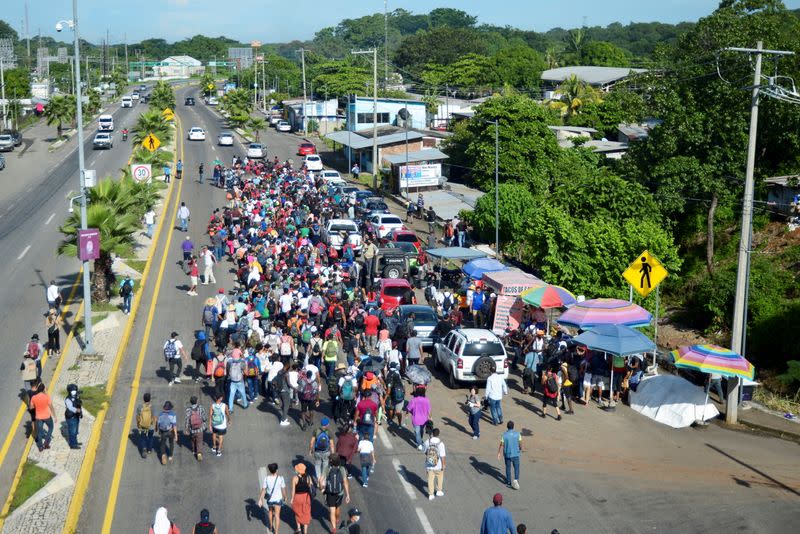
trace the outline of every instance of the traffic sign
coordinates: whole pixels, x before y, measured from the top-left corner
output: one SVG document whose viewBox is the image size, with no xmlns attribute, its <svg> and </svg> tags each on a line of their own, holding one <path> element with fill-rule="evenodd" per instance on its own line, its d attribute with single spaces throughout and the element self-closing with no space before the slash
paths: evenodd
<svg viewBox="0 0 800 534">
<path fill-rule="evenodd" d="M 150 133 L 143 141 L 141 145 L 152 152 L 154 152 L 160 147 L 161 143 L 160 141 L 154 134 Z"/>
<path fill-rule="evenodd" d="M 131 164 L 131 174 L 134 180 L 138 182 L 147 183 L 151 182 L 152 174 L 151 164 Z"/>
<path fill-rule="evenodd" d="M 663 266 L 658 259 L 646 250 L 638 256 L 623 273 L 623 276 L 630 284 L 641 296 L 646 297 L 651 292 L 668 276 L 668 272 Z"/>
<path fill-rule="evenodd" d="M 214 89 L 215 87 L 215 85 L 211 83 L 210 83 L 206 86 L 209 91 Z"/>
<path fill-rule="evenodd" d="M 170 121 L 174 119 L 174 114 L 173 110 L 169 108 L 165 108 L 162 112 L 162 116 L 163 116 L 165 120 Z"/>
</svg>

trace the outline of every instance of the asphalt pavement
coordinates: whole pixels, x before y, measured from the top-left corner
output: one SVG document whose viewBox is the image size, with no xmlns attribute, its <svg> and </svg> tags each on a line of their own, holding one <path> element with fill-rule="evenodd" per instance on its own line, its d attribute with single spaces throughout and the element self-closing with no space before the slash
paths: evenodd
<svg viewBox="0 0 800 534">
<path fill-rule="evenodd" d="M 377 465 L 368 490 L 351 480 L 352 503 L 363 511 L 363 532 L 381 534 L 391 527 L 403 534 L 440 534 L 478 532 L 481 515 L 495 492 L 502 492 L 516 521 L 528 524 L 530 532 L 639 532 L 712 531 L 779 532 L 800 518 L 800 471 L 795 444 L 717 428 L 676 431 L 652 422 L 621 406 L 613 415 L 592 407 L 579 407 L 576 414 L 558 422 L 538 417 L 539 400 L 521 393 L 516 375 L 510 381 L 513 393 L 503 402 L 507 420 L 516 419 L 525 443 L 520 491 L 508 490 L 502 482 L 503 465 L 495 459 L 500 430 L 484 420 L 481 440 L 469 439 L 461 405 L 467 390 L 448 390 L 437 376 L 430 389 L 436 425 L 441 427 L 448 454 L 444 496 L 428 502 L 425 487 L 424 457 L 409 444 L 410 432 L 381 429 L 376 440 Z M 262 401 L 246 409 L 236 408 L 221 459 L 208 454 L 198 463 L 182 437 L 173 463 L 163 467 L 154 455 L 141 459 L 130 436 L 129 395 L 134 387 L 137 406 L 143 392 L 150 392 L 156 409 L 169 399 L 175 406 L 182 429 L 184 409 L 191 395 L 198 395 L 207 408 L 209 390 L 185 377 L 183 384 L 168 386 L 161 347 L 171 331 L 176 330 L 187 347 L 200 323 L 201 303 L 220 288 L 230 289 L 229 263 L 224 262 L 214 271 L 219 284 L 199 287 L 197 298 L 185 295 L 187 278 L 177 264 L 184 233 L 173 229 L 170 241 L 165 231 L 154 258 L 156 267 L 163 253 L 167 255 L 163 276 L 145 292 L 109 414 L 79 526 L 79 533 L 104 532 L 104 520 L 112 532 L 144 532 L 158 507 L 165 505 L 180 528 L 189 532 L 202 508 L 208 508 L 221 533 L 263 532 L 266 528 L 254 502 L 258 496 L 257 468 L 276 461 L 289 482 L 292 461 L 305 457 L 309 435 L 295 425 L 279 428 L 276 410 Z M 183 141 L 184 176 L 179 196 L 193 212 L 189 233 L 197 246 L 206 243 L 205 225 L 212 210 L 224 204 L 224 191 L 197 182 L 196 167 L 204 161 L 208 177 L 214 158 L 229 162 L 234 153 L 243 154 L 240 143 L 233 148 L 215 147 L 216 136 L 224 126 L 217 113 L 200 102 L 194 107 L 180 106 L 185 95 L 197 92 L 193 87 L 177 90 L 178 112 L 184 133 L 193 125 L 207 129 L 206 142 Z M 268 157 L 293 158 L 301 137 L 269 131 L 262 140 L 268 146 Z M 327 532 L 327 512 L 318 499 L 313 508 L 312 532 Z M 283 511 L 281 532 L 291 532 L 291 510 Z M 144 318 L 154 305 L 153 322 Z M 143 343 L 143 362 L 136 360 Z"/>
</svg>

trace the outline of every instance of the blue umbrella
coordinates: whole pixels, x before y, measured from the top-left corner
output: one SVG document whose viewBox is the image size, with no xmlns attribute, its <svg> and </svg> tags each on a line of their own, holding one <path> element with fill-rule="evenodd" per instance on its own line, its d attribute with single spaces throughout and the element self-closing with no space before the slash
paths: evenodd
<svg viewBox="0 0 800 534">
<path fill-rule="evenodd" d="M 462 269 L 463 272 L 471 278 L 476 279 L 481 279 L 484 273 L 489 272 L 508 271 L 508 267 L 501 262 L 493 258 L 478 258 L 466 263 Z"/>
</svg>

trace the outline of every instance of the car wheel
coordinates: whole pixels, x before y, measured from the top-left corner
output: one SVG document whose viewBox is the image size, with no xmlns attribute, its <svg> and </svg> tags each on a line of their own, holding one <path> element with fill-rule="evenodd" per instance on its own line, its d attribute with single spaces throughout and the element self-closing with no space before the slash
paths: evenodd
<svg viewBox="0 0 800 534">
<path fill-rule="evenodd" d="M 448 382 L 447 384 L 450 389 L 456 389 L 458 388 L 458 384 L 456 379 L 454 370 L 451 370 L 448 374 Z"/>
<path fill-rule="evenodd" d="M 481 356 L 475 363 L 473 367 L 473 373 L 479 380 L 485 380 L 496 371 L 496 364 L 492 358 L 488 356 Z"/>
<path fill-rule="evenodd" d="M 402 275 L 400 268 L 393 266 L 387 266 L 383 272 L 385 278 L 397 279 L 401 277 Z"/>
</svg>

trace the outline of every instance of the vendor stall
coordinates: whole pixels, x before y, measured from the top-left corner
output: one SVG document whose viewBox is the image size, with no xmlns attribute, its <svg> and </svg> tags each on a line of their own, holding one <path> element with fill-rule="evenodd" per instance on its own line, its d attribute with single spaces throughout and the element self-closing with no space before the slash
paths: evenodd
<svg viewBox="0 0 800 534">
<path fill-rule="evenodd" d="M 530 288 L 543 283 L 540 279 L 535 276 L 519 271 L 507 270 L 509 271 L 488 272 L 483 275 L 482 281 L 487 291 L 492 290 L 497 294 L 497 300 L 492 329 L 495 334 L 502 335 L 507 328 L 516 329 L 521 322 L 525 303 L 518 298 L 521 293 Z"/>
</svg>

